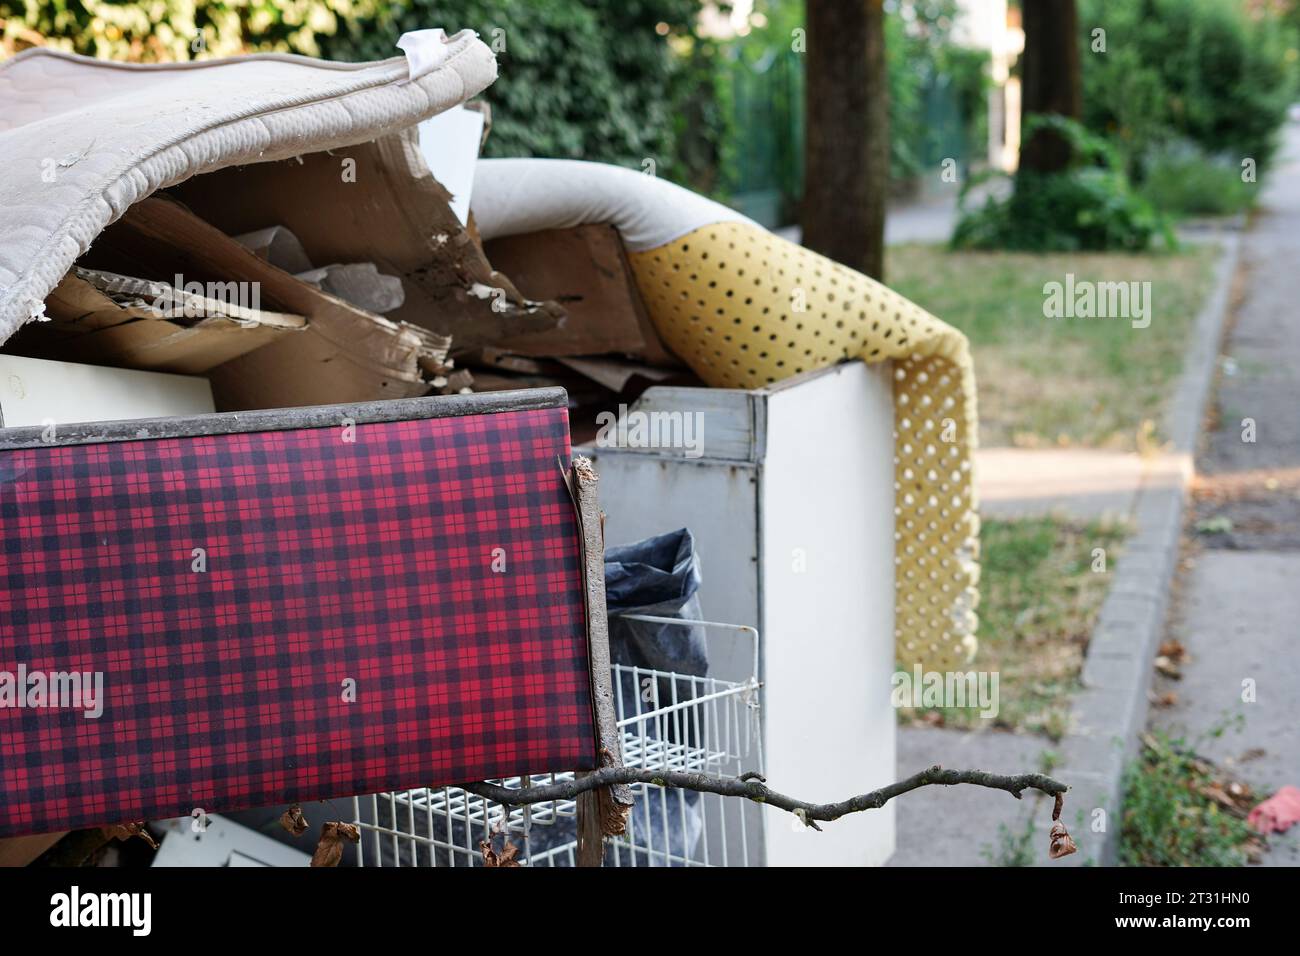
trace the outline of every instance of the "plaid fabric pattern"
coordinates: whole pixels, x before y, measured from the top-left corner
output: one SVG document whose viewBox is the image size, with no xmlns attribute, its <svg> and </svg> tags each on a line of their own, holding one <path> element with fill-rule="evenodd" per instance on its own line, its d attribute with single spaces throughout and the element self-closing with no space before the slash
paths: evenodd
<svg viewBox="0 0 1300 956">
<path fill-rule="evenodd" d="M 595 748 L 577 524 L 556 458 L 570 457 L 566 411 L 556 408 L 355 425 L 355 442 L 339 427 L 0 451 L 0 673 L 34 672 L 103 672 L 103 716 L 88 719 L 85 708 L 13 706 L 0 682 L 0 836 L 224 810 L 594 765 Z"/>
</svg>

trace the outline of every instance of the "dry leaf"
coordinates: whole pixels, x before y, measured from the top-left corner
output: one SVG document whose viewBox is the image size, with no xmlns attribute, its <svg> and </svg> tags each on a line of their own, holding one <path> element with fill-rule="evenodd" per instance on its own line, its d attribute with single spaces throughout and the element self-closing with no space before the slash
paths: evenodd
<svg viewBox="0 0 1300 956">
<path fill-rule="evenodd" d="M 1178 696 L 1175 692 L 1170 691 L 1152 695 L 1151 700 L 1152 705 L 1158 708 L 1167 708 L 1176 705 L 1178 701 Z"/>
<path fill-rule="evenodd" d="M 299 836 L 308 829 L 309 825 L 300 806 L 296 804 L 286 810 L 280 819 L 280 823 L 285 830 L 295 836 Z"/>
<path fill-rule="evenodd" d="M 1159 647 L 1158 654 L 1176 662 L 1182 661 L 1186 654 L 1186 650 L 1183 644 L 1174 638 L 1161 643 Z"/>
<path fill-rule="evenodd" d="M 359 829 L 356 825 L 339 822 L 327 822 L 322 825 L 321 837 L 311 861 L 310 867 L 337 867 L 341 860 L 344 840 L 356 844 L 360 837 Z"/>
<path fill-rule="evenodd" d="M 153 849 L 157 850 L 159 845 L 145 828 L 145 822 L 134 822 L 125 824 L 112 825 L 101 828 L 108 837 L 124 841 L 134 837 L 138 837 L 146 841 Z"/>
<path fill-rule="evenodd" d="M 1235 810 L 1236 806 L 1233 799 L 1229 795 L 1218 783 L 1211 782 L 1200 787 L 1199 791 L 1201 795 L 1224 808 L 1230 810 Z"/>
<path fill-rule="evenodd" d="M 485 867 L 520 867 L 521 865 L 517 860 L 518 848 L 506 837 L 500 854 L 494 850 L 490 841 L 481 841 L 480 846 Z"/>
<path fill-rule="evenodd" d="M 1156 658 L 1154 664 L 1158 672 L 1164 676 L 1171 679 L 1181 679 L 1182 674 L 1174 660 L 1167 656 L 1161 655 Z"/>
<path fill-rule="evenodd" d="M 1049 859 L 1055 860 L 1077 852 L 1077 848 L 1063 823 L 1059 819 L 1053 822 L 1050 831 Z"/>
</svg>

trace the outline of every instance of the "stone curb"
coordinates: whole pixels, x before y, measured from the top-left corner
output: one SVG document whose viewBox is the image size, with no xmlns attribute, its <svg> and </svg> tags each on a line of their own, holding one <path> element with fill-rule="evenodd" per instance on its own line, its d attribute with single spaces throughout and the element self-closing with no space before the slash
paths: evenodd
<svg viewBox="0 0 1300 956">
<path fill-rule="evenodd" d="M 1073 865 L 1116 864 L 1121 817 L 1122 777 L 1125 765 L 1137 752 L 1138 739 L 1146 724 L 1152 664 L 1164 630 L 1169 594 L 1179 552 L 1183 515 L 1194 470 L 1194 455 L 1211 390 L 1241 244 L 1241 232 L 1225 233 L 1212 291 L 1198 317 L 1184 358 L 1184 367 L 1166 419 L 1165 431 L 1173 450 L 1146 465 L 1133 513 L 1135 529 L 1118 564 L 1089 646 L 1081 677 L 1083 689 L 1072 699 L 1072 726 L 1061 745 L 1061 767 L 1053 774 L 1070 786 L 1064 819 L 1080 851 L 1066 860 Z M 1094 832 L 1098 808 L 1105 810 L 1104 830 Z"/>
</svg>

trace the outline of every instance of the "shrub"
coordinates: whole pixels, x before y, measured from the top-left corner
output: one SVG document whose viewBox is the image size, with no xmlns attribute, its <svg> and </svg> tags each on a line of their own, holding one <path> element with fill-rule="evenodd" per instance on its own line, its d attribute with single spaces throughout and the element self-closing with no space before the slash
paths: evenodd
<svg viewBox="0 0 1300 956">
<path fill-rule="evenodd" d="M 1122 150 L 1127 173 L 1137 181 L 1144 181 L 1160 148 L 1179 140 L 1188 140 L 1210 155 L 1254 159 L 1263 170 L 1276 147 L 1276 135 L 1294 89 L 1287 48 L 1291 30 L 1262 12 L 1247 13 L 1243 4 L 1229 0 L 1083 0 L 1080 7 L 1084 123 L 1092 130 L 1104 134 Z M 1092 52 L 1090 37 L 1096 27 L 1106 30 L 1106 52 Z"/>
<path fill-rule="evenodd" d="M 1076 122 L 1055 116 L 1032 118 L 1025 128 L 1026 138 L 1043 125 L 1051 125 L 1071 144 L 1072 164 L 1060 173 L 1044 174 L 1020 171 L 1009 195 L 990 195 L 981 207 L 968 209 L 966 204 L 973 188 L 989 181 L 990 177 L 974 178 L 963 187 L 962 210 L 951 244 L 957 248 L 1035 251 L 1115 250 L 1138 251 L 1148 248 L 1154 236 L 1160 235 L 1171 248 L 1175 243 L 1171 232 L 1151 204 L 1132 191 L 1111 146 Z"/>
<path fill-rule="evenodd" d="M 391 0 L 279 0 L 275 3 L 250 3 L 245 0 L 154 0 L 147 4 L 111 2 L 107 0 L 0 0 L 0 56 L 11 54 L 44 36 L 52 46 L 91 56 L 139 62 L 187 60 L 199 55 L 226 56 L 253 50 L 277 50 L 317 56 L 321 53 L 319 38 L 335 33 L 344 20 L 368 20 L 384 9 Z M 383 55 L 391 55 L 391 45 Z"/>
<path fill-rule="evenodd" d="M 1257 186 L 1243 181 L 1241 166 L 1230 158 L 1207 156 L 1191 145 L 1161 151 L 1149 163 L 1145 182 L 1140 189 L 1141 194 L 1159 210 L 1177 216 L 1213 216 L 1234 214 L 1250 207 L 1257 196 Z"/>
<path fill-rule="evenodd" d="M 488 156 L 534 156 L 589 159 L 640 168 L 646 159 L 654 160 L 657 174 L 680 181 L 693 179 L 692 171 L 673 167 L 684 118 L 708 113 L 693 97 L 709 95 L 704 85 L 681 82 L 682 74 L 698 61 L 689 55 L 676 55 L 671 44 L 691 52 L 699 0 L 590 0 L 581 4 L 566 0 L 415 0 L 400 4 L 386 4 L 384 13 L 374 20 L 351 21 L 335 36 L 321 40 L 324 55 L 337 59 L 372 59 L 392 56 L 394 39 L 402 32 L 435 25 L 474 29 L 497 52 L 501 75 L 483 96 L 494 106 L 493 131 L 485 148 Z"/>
</svg>

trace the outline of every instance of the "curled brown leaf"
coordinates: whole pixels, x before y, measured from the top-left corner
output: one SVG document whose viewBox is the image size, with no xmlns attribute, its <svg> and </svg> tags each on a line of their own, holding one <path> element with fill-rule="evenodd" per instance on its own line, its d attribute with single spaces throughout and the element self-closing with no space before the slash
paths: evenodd
<svg viewBox="0 0 1300 956">
<path fill-rule="evenodd" d="M 1058 819 L 1053 822 L 1050 832 L 1049 858 L 1054 860 L 1077 852 L 1077 847 L 1063 823 Z"/>
<path fill-rule="evenodd" d="M 360 838 L 359 828 L 353 824 L 335 821 L 323 823 L 321 831 L 321 837 L 311 861 L 311 867 L 337 867 L 341 860 L 344 840 L 356 844 Z"/>
<path fill-rule="evenodd" d="M 133 822 L 129 823 L 113 825 L 102 827 L 103 832 L 109 837 L 124 841 L 134 837 L 138 837 L 146 841 L 153 849 L 157 850 L 159 845 L 145 827 L 145 822 Z"/>
<path fill-rule="evenodd" d="M 280 819 L 280 823 L 285 830 L 295 836 L 299 836 L 309 828 L 309 824 L 304 815 L 300 805 L 295 804 L 286 810 Z"/>
<path fill-rule="evenodd" d="M 493 847 L 490 840 L 481 841 L 480 846 L 485 867 L 520 867 L 521 863 L 516 859 L 519 848 L 506 837 L 503 842 L 503 849 L 498 853 Z"/>
</svg>

